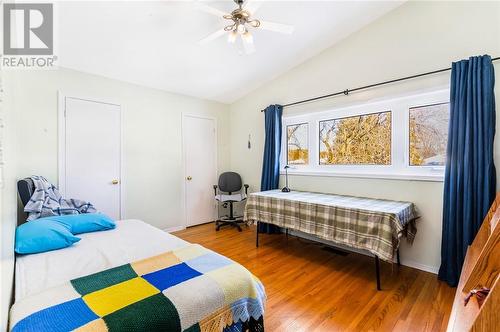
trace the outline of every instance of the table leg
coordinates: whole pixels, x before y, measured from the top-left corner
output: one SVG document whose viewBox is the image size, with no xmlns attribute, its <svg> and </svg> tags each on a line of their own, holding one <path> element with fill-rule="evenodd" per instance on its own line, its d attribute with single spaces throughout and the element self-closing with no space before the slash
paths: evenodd
<svg viewBox="0 0 500 332">
<path fill-rule="evenodd" d="M 379 291 L 381 290 L 380 281 L 380 264 L 378 256 L 375 255 L 375 262 L 376 276 L 377 290 Z"/>
<path fill-rule="evenodd" d="M 256 247 L 260 246 L 259 245 L 259 222 L 257 222 L 257 226 L 256 239 Z"/>
</svg>

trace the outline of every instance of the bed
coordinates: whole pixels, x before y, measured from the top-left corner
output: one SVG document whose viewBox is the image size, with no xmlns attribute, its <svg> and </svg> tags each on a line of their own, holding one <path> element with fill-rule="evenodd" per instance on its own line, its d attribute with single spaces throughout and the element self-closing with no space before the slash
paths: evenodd
<svg viewBox="0 0 500 332">
<path fill-rule="evenodd" d="M 263 331 L 263 313 L 265 302 L 265 293 L 262 284 L 245 268 L 225 257 L 198 245 L 192 244 L 138 220 L 119 220 L 114 230 L 81 234 L 79 242 L 68 248 L 31 255 L 21 255 L 16 258 L 15 275 L 15 301 L 10 314 L 10 328 L 14 331 L 64 331 L 68 330 L 89 331 L 138 331 L 142 330 L 195 331 Z"/>
</svg>

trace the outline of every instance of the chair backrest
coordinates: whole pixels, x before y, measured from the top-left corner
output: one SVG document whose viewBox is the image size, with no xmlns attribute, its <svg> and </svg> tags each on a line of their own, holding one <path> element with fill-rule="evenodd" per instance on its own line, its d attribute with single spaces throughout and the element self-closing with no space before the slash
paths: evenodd
<svg viewBox="0 0 500 332">
<path fill-rule="evenodd" d="M 29 178 L 24 178 L 26 179 L 19 180 L 17 183 L 18 191 L 21 201 L 24 207 L 28 203 L 35 189 L 33 181 Z"/>
<path fill-rule="evenodd" d="M 241 178 L 239 174 L 234 172 L 224 172 L 219 176 L 218 187 L 219 185 L 219 190 L 223 192 L 236 192 L 241 190 L 242 186 L 242 182 Z"/>
</svg>

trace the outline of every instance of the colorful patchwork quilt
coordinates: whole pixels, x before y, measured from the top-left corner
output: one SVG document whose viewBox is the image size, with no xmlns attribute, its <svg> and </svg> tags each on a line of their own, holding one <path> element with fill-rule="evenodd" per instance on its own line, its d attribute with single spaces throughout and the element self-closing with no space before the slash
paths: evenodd
<svg viewBox="0 0 500 332">
<path fill-rule="evenodd" d="M 10 319 L 12 331 L 187 331 L 220 331 L 236 322 L 246 322 L 251 319 L 256 320 L 262 317 L 266 298 L 264 288 L 260 281 L 242 266 L 227 258 L 199 245 L 192 244 L 176 250 L 72 280 L 65 284 L 22 299 L 12 306 Z"/>
</svg>

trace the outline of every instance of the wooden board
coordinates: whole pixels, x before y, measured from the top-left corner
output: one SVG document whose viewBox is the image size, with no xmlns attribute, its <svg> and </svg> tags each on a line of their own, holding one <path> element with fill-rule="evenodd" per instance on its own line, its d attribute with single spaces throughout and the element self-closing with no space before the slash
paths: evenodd
<svg viewBox="0 0 500 332">
<path fill-rule="evenodd" d="M 487 332 L 496 331 L 500 328 L 498 312 L 500 309 L 498 301 L 499 292 L 498 279 L 500 268 L 500 226 L 498 226 L 500 217 L 500 194 L 497 194 L 496 198 L 489 210 L 471 246 L 469 246 L 463 265 L 459 282 L 455 296 L 448 326 L 448 331 L 483 331 Z M 466 306 L 464 304 L 464 299 L 472 289 L 476 289 L 483 286 L 492 289 L 482 307 L 479 307 L 476 297 L 474 295 Z"/>
</svg>

